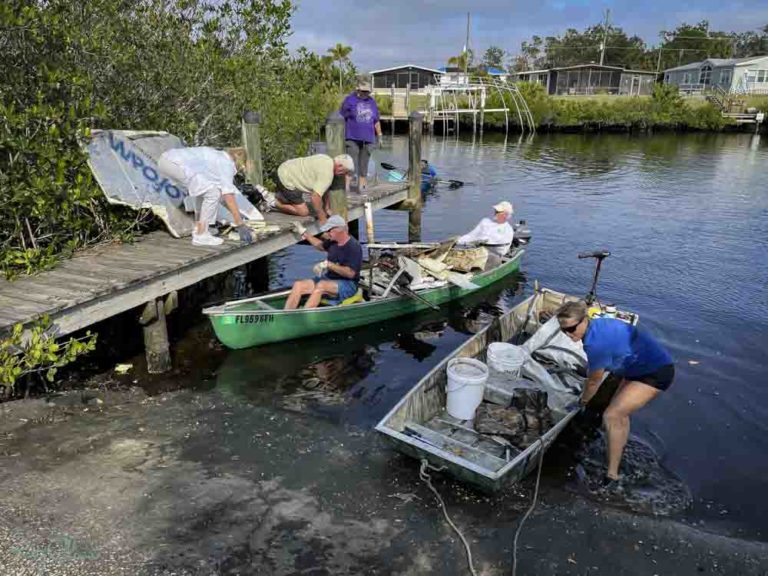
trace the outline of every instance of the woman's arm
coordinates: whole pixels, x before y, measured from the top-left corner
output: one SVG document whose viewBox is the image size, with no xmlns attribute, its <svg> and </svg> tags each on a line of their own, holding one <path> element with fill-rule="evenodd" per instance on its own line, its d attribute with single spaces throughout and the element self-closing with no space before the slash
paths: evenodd
<svg viewBox="0 0 768 576">
<path fill-rule="evenodd" d="M 603 380 L 605 373 L 605 369 L 600 369 L 589 373 L 588 377 L 585 383 L 584 389 L 579 401 L 583 405 L 587 405 L 597 392 Z"/>
</svg>

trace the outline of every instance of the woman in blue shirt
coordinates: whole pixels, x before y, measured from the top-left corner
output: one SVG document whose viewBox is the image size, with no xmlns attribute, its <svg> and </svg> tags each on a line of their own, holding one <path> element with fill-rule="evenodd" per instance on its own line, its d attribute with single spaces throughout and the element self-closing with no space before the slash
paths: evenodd
<svg viewBox="0 0 768 576">
<path fill-rule="evenodd" d="M 623 376 L 623 381 L 603 414 L 603 421 L 606 432 L 608 465 L 603 485 L 607 488 L 619 478 L 619 467 L 628 437 L 630 425 L 630 415 L 645 405 L 670 386 L 674 377 L 674 365 L 671 356 L 654 338 L 630 324 L 615 318 L 589 318 L 586 303 L 580 301 L 565 303 L 558 311 L 557 316 L 561 330 L 574 341 L 582 341 L 588 362 L 588 376 L 580 400 L 581 404 L 587 404 L 599 389 L 606 371 Z"/>
</svg>

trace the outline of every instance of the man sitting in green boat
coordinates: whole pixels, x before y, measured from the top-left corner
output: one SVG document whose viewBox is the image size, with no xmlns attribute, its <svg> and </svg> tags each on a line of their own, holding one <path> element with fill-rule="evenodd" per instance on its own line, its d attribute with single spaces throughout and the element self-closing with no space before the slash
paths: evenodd
<svg viewBox="0 0 768 576">
<path fill-rule="evenodd" d="M 511 202 L 503 201 L 493 206 L 494 212 L 494 218 L 483 218 L 473 230 L 457 239 L 457 244 L 470 244 L 481 245 L 488 249 L 489 255 L 486 270 L 500 265 L 502 257 L 508 253 L 514 238 L 514 230 L 508 221 L 514 211 Z"/>
<path fill-rule="evenodd" d="M 328 304 L 336 305 L 353 296 L 357 293 L 362 263 L 362 249 L 357 240 L 349 234 L 346 221 L 340 215 L 331 215 L 321 227 L 320 232 L 328 238 L 323 240 L 310 235 L 303 231 L 301 237 L 317 249 L 327 253 L 327 259 L 314 267 L 315 278 L 295 281 L 285 305 L 284 309 L 297 309 L 303 296 L 309 295 L 304 308 L 316 308 L 324 298 Z"/>
</svg>

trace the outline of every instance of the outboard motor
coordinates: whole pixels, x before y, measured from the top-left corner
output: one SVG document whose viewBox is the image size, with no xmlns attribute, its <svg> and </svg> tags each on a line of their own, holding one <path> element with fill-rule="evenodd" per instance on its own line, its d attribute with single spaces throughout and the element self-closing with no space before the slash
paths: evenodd
<svg viewBox="0 0 768 576">
<path fill-rule="evenodd" d="M 520 220 L 517 224 L 513 224 L 514 233 L 513 246 L 518 247 L 516 246 L 524 245 L 530 242 L 532 235 L 532 233 L 525 220 Z"/>
</svg>

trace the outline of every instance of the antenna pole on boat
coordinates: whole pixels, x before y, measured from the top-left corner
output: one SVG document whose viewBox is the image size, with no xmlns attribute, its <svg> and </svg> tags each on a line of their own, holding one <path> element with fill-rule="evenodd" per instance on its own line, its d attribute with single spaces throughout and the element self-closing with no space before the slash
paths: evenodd
<svg viewBox="0 0 768 576">
<path fill-rule="evenodd" d="M 610 252 L 606 250 L 600 250 L 598 251 L 590 252 L 578 254 L 578 259 L 594 258 L 597 260 L 592 285 L 590 291 L 586 296 L 585 300 L 588 305 L 592 304 L 597 299 L 596 289 L 601 268 L 602 261 L 610 255 Z"/>
</svg>

